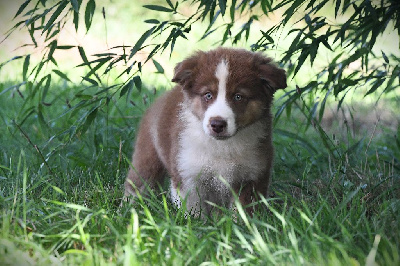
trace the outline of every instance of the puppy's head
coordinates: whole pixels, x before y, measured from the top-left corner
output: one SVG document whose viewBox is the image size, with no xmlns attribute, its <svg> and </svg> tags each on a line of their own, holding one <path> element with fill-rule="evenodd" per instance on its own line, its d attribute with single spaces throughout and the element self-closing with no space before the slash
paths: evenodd
<svg viewBox="0 0 400 266">
<path fill-rule="evenodd" d="M 286 87 L 286 76 L 285 71 L 275 66 L 270 58 L 265 57 L 261 54 L 237 49 L 219 48 L 208 52 L 198 52 L 180 63 L 175 68 L 175 73 L 172 81 L 181 85 L 185 94 L 187 103 L 190 107 L 192 112 L 202 123 L 204 132 L 208 135 L 217 139 L 225 139 L 234 135 L 239 130 L 269 115 L 270 106 L 275 91 Z"/>
</svg>

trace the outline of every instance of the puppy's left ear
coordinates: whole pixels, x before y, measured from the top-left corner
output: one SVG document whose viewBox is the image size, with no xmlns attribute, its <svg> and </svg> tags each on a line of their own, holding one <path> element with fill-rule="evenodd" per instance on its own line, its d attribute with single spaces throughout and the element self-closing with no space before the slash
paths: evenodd
<svg viewBox="0 0 400 266">
<path fill-rule="evenodd" d="M 193 78 L 194 73 L 197 63 L 196 56 L 193 56 L 177 64 L 175 68 L 174 69 L 174 75 L 171 81 L 180 84 L 183 88 L 190 87 L 191 81 Z"/>
<path fill-rule="evenodd" d="M 272 93 L 279 89 L 283 89 L 287 87 L 286 78 L 286 73 L 284 69 L 279 68 L 272 63 L 268 62 L 269 63 L 264 63 L 260 65 L 260 78 L 268 84 L 268 87 L 272 88 Z"/>
<path fill-rule="evenodd" d="M 174 69 L 174 75 L 171 81 L 174 82 L 178 83 L 182 85 L 183 85 L 184 81 L 189 78 L 191 74 L 191 70 L 190 69 L 186 69 L 184 65 L 185 65 L 184 62 L 181 62 L 177 64 Z"/>
</svg>

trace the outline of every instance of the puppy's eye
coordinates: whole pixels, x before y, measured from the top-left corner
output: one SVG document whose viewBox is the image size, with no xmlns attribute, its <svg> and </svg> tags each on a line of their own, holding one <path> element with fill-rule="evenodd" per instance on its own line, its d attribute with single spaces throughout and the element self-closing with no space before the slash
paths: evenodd
<svg viewBox="0 0 400 266">
<path fill-rule="evenodd" d="M 240 101 L 244 100 L 243 99 L 243 96 L 239 94 L 235 94 L 234 96 L 234 100 L 239 102 Z"/>
<path fill-rule="evenodd" d="M 210 101 L 213 97 L 212 93 L 210 92 L 208 92 L 204 94 L 204 98 L 206 102 Z"/>
</svg>

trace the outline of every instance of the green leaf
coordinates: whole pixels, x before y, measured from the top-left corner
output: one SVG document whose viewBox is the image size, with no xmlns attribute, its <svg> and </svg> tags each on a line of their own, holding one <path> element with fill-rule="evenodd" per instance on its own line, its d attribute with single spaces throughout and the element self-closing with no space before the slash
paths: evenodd
<svg viewBox="0 0 400 266">
<path fill-rule="evenodd" d="M 175 10 L 175 8 L 170 0 L 166 0 L 166 1 L 171 8 Z"/>
<path fill-rule="evenodd" d="M 41 101 L 44 102 L 47 95 L 47 93 L 49 89 L 51 82 L 51 76 L 49 73 L 46 77 L 46 82 L 43 89 L 42 94 Z"/>
<path fill-rule="evenodd" d="M 85 52 L 83 47 L 82 46 L 78 46 L 78 49 L 81 57 L 85 64 L 88 64 L 88 60 Z"/>
<path fill-rule="evenodd" d="M 387 64 L 389 64 L 389 60 L 385 53 L 381 50 L 382 56 L 384 60 Z"/>
<path fill-rule="evenodd" d="M 90 83 L 95 86 L 98 86 L 98 82 L 88 77 L 86 77 L 82 76 L 82 79 Z"/>
<path fill-rule="evenodd" d="M 398 65 L 393 69 L 392 74 L 389 79 L 384 90 L 385 93 L 389 93 L 388 92 L 393 90 L 395 88 L 399 86 L 392 86 L 397 76 L 398 78 L 400 70 L 400 66 Z"/>
<path fill-rule="evenodd" d="M 313 63 L 316 57 L 318 50 L 320 42 L 316 41 L 317 42 L 313 42 L 310 46 L 310 51 L 309 49 L 310 55 L 310 61 L 312 67 L 313 65 Z"/>
<path fill-rule="evenodd" d="M 61 46 L 57 46 L 56 49 L 61 50 L 68 50 L 73 48 L 77 46 L 71 45 L 59 45 Z"/>
<path fill-rule="evenodd" d="M 0 71 L 2 67 L 11 62 L 15 60 L 17 60 L 23 58 L 23 56 L 15 56 L 9 60 L 5 62 L 0 64 Z"/>
<path fill-rule="evenodd" d="M 60 71 L 56 69 L 53 69 L 54 74 L 55 73 L 62 78 L 67 81 L 71 82 L 71 81 L 68 77 L 67 75 Z"/>
<path fill-rule="evenodd" d="M 49 48 L 48 59 L 49 59 L 53 58 L 53 54 L 57 47 L 57 40 L 53 40 L 48 46 L 50 49 Z"/>
<path fill-rule="evenodd" d="M 92 23 L 93 18 L 96 6 L 95 0 L 89 0 L 86 7 L 85 14 L 85 24 L 87 32 L 89 30 Z"/>
<path fill-rule="evenodd" d="M 78 6 L 78 10 L 77 12 L 74 6 L 75 13 L 74 11 L 73 16 L 73 23 L 75 27 L 76 32 L 77 31 L 79 26 L 79 11 L 82 1 L 83 0 L 77 0 Z M 77 1 L 75 0 L 70 0 L 73 1 Z"/>
<path fill-rule="evenodd" d="M 385 81 L 384 78 L 379 78 L 381 79 L 377 79 L 374 83 L 374 84 L 368 91 L 364 96 L 364 97 L 376 91 L 383 83 Z"/>
<path fill-rule="evenodd" d="M 232 22 L 235 21 L 235 17 L 236 5 L 236 1 L 238 0 L 232 0 L 232 2 L 230 8 L 230 17 Z"/>
<path fill-rule="evenodd" d="M 58 17 L 64 9 L 68 3 L 68 1 L 66 0 L 62 0 L 64 1 L 61 1 L 57 4 L 59 5 L 56 10 L 52 15 L 45 26 L 42 31 L 43 32 L 47 31 L 53 24 L 54 22 Z"/>
<path fill-rule="evenodd" d="M 301 53 L 297 61 L 297 65 L 294 72 L 294 74 L 295 76 L 305 61 L 309 54 L 309 50 L 307 48 L 303 48 Z"/>
<path fill-rule="evenodd" d="M 158 24 L 161 22 L 159 20 L 155 19 L 147 19 L 149 20 L 145 20 L 144 22 L 150 24 Z"/>
<path fill-rule="evenodd" d="M 319 121 L 321 121 L 322 120 L 325 108 L 328 97 L 330 94 L 333 88 L 332 88 L 328 90 L 321 104 L 321 106 L 319 112 Z"/>
<path fill-rule="evenodd" d="M 273 38 L 266 32 L 262 31 L 260 32 L 262 33 L 264 38 L 266 38 L 269 42 L 269 43 L 273 44 L 274 42 Z"/>
<path fill-rule="evenodd" d="M 32 0 L 26 0 L 19 8 L 15 16 L 14 15 L 14 19 L 20 14 L 21 14 L 26 7 L 31 1 Z"/>
<path fill-rule="evenodd" d="M 142 7 L 144 7 L 148 9 L 157 11 L 162 12 L 173 12 L 174 10 L 172 9 L 157 5 L 145 5 Z"/>
<path fill-rule="evenodd" d="M 335 11 L 335 19 L 337 17 L 339 9 L 341 4 L 341 0 L 336 0 Z"/>
<path fill-rule="evenodd" d="M 226 0 L 219 0 L 218 2 L 221 12 L 222 16 L 224 16 L 226 9 Z"/>
<path fill-rule="evenodd" d="M 95 74 L 97 70 L 105 64 L 109 59 L 107 59 L 100 61 L 95 67 L 91 68 L 90 72 L 89 70 L 89 74 L 88 72 L 85 77 L 89 77 L 93 74 Z"/>
<path fill-rule="evenodd" d="M 131 52 L 129 58 L 130 59 L 141 49 L 143 44 L 146 40 L 153 32 L 156 27 L 152 27 L 152 28 L 145 32 L 139 39 L 131 50 Z"/>
<path fill-rule="evenodd" d="M 156 60 L 152 59 L 153 63 L 155 66 L 157 70 L 156 74 L 157 73 L 161 73 L 162 74 L 164 73 L 164 69 L 163 68 Z"/>
<path fill-rule="evenodd" d="M 136 88 L 137 88 L 139 92 L 141 92 L 142 86 L 142 82 L 140 76 L 134 76 L 136 77 L 132 77 L 134 78 L 132 79 L 134 83 Z"/>
<path fill-rule="evenodd" d="M 80 5 L 78 2 L 78 0 L 70 0 L 72 6 L 75 12 L 75 13 L 79 13 L 79 9 Z"/>
<path fill-rule="evenodd" d="M 23 80 L 26 80 L 27 78 L 27 72 L 29 67 L 30 61 L 30 54 L 26 56 L 23 64 L 23 70 L 22 77 L 23 75 Z"/>
<path fill-rule="evenodd" d="M 261 1 L 261 6 L 263 13 L 267 15 L 269 12 L 270 9 L 271 11 L 271 6 L 269 2 L 269 0 L 261 0 L 260 3 Z"/>
<path fill-rule="evenodd" d="M 293 15 L 294 14 L 296 14 L 297 9 L 303 4 L 306 2 L 302 0 L 295 0 L 285 12 L 284 15 L 283 25 L 285 25 L 290 19 Z"/>
<path fill-rule="evenodd" d="M 131 80 L 124 85 L 123 86 L 120 93 L 120 98 L 133 88 L 134 82 L 132 78 Z"/>
<path fill-rule="evenodd" d="M 48 125 L 44 118 L 42 108 L 43 110 L 43 104 L 39 104 L 38 106 L 37 117 L 40 125 L 43 132 L 43 133 L 47 135 L 47 133 L 49 130 Z"/>
<path fill-rule="evenodd" d="M 313 122 L 316 115 L 316 112 L 318 108 L 319 104 L 319 100 L 317 100 L 313 105 L 313 106 L 310 111 L 307 119 L 307 123 L 306 127 L 308 130 L 308 127 L 312 124 L 312 120 Z"/>
<path fill-rule="evenodd" d="M 94 108 L 93 108 L 87 116 L 84 124 L 82 125 L 81 134 L 84 134 L 92 123 L 96 117 L 97 116 L 97 112 L 99 107 L 98 106 Z"/>
<path fill-rule="evenodd" d="M 17 89 L 21 86 L 25 84 L 26 84 L 25 80 L 24 82 L 11 86 L 7 88 L 0 92 L 0 96 L 5 93 L 11 90 L 16 89 Z"/>
</svg>

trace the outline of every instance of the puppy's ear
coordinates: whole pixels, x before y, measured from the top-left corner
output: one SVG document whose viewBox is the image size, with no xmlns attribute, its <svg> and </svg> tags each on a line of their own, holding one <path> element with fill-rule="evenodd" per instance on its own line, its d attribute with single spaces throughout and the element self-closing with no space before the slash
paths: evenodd
<svg viewBox="0 0 400 266">
<path fill-rule="evenodd" d="M 196 59 L 193 57 L 185 60 L 177 64 L 175 68 L 174 69 L 174 75 L 171 82 L 175 82 L 179 84 L 184 87 L 189 84 L 191 79 L 192 79 L 194 70 L 196 66 Z"/>
<path fill-rule="evenodd" d="M 271 63 L 269 59 L 267 62 L 263 62 L 260 66 L 260 78 L 267 83 L 267 87 L 271 89 L 272 89 L 272 93 L 279 89 L 283 89 L 287 87 L 286 78 L 286 72 L 282 69 L 277 67 L 272 63 Z"/>
</svg>

